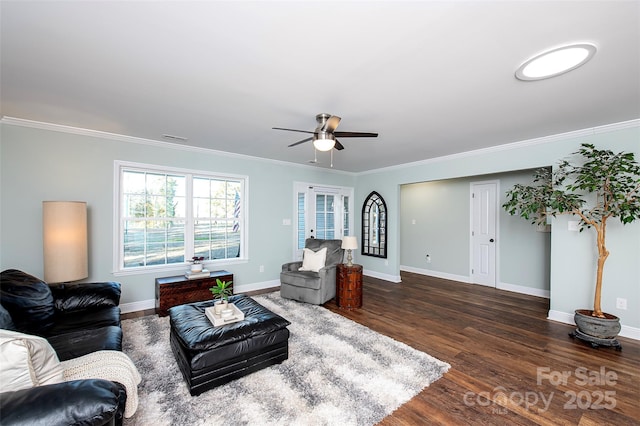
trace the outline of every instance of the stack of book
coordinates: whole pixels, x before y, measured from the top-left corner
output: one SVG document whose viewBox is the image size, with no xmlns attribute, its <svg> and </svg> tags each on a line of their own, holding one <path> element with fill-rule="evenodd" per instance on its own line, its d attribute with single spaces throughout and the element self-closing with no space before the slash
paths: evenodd
<svg viewBox="0 0 640 426">
<path fill-rule="evenodd" d="M 203 271 L 197 272 L 193 272 L 190 270 L 185 273 L 185 277 L 189 279 L 191 279 L 206 278 L 210 276 L 210 271 L 206 269 L 201 270 Z"/>
</svg>

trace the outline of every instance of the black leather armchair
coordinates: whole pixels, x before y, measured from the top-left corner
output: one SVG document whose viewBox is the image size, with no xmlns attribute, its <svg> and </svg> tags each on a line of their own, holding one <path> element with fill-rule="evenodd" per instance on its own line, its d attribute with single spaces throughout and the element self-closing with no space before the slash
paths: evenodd
<svg viewBox="0 0 640 426">
<path fill-rule="evenodd" d="M 49 285 L 43 281 L 24 272 L 13 269 L 4 271 L 0 275 L 0 328 L 41 336 L 47 339 L 56 352 L 60 362 L 100 350 L 122 350 L 122 331 L 120 325 L 120 283 L 113 282 Z M 14 391 L 5 392 L 0 388 L 0 425 L 65 425 L 74 424 L 97 425 L 122 425 L 126 395 L 125 388 L 118 383 L 105 380 L 91 379 L 52 384 Z"/>
</svg>

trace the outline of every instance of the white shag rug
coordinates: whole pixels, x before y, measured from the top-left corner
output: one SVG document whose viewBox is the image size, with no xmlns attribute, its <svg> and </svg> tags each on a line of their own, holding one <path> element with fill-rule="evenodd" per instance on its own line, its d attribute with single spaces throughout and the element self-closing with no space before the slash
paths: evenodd
<svg viewBox="0 0 640 426">
<path fill-rule="evenodd" d="M 133 361 L 141 374 L 138 411 L 131 419 L 125 419 L 124 425 L 235 425 L 374 425 L 442 376 L 450 368 L 448 364 L 321 307 L 283 299 L 277 292 L 252 297 L 259 303 L 290 321 L 289 358 L 281 364 L 274 365 L 196 396 L 191 396 L 169 345 L 169 317 L 160 318 L 156 315 L 122 321 L 124 335 L 123 350 Z"/>
</svg>

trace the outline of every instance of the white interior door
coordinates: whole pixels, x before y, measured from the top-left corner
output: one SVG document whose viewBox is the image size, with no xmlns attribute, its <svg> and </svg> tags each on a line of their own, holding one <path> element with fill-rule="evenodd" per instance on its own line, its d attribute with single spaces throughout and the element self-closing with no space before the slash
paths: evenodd
<svg viewBox="0 0 640 426">
<path fill-rule="evenodd" d="M 471 183 L 472 204 L 471 219 L 471 253 L 472 261 L 471 278 L 473 283 L 496 287 L 496 280 L 497 224 L 497 181 Z"/>
<path fill-rule="evenodd" d="M 297 184 L 295 194 L 296 210 L 294 251 L 296 260 L 302 259 L 302 253 L 306 238 L 335 239 L 341 239 L 343 235 L 350 235 L 353 219 L 350 213 L 351 209 L 353 188 L 338 188 L 326 187 L 304 184 Z"/>
</svg>

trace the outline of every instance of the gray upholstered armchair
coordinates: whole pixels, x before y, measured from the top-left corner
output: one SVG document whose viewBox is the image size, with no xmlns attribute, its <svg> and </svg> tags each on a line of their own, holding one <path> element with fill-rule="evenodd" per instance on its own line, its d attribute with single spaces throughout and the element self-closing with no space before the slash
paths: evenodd
<svg viewBox="0 0 640 426">
<path fill-rule="evenodd" d="M 305 240 L 305 247 L 315 252 L 327 247 L 326 259 L 323 267 L 318 268 L 318 272 L 310 271 L 299 271 L 304 262 L 300 261 L 287 263 L 282 266 L 282 271 L 280 275 L 281 286 L 280 291 L 282 297 L 295 300 L 318 305 L 322 304 L 335 297 L 336 293 L 336 266 L 343 261 L 344 251 L 341 247 L 341 240 L 310 239 Z"/>
</svg>

